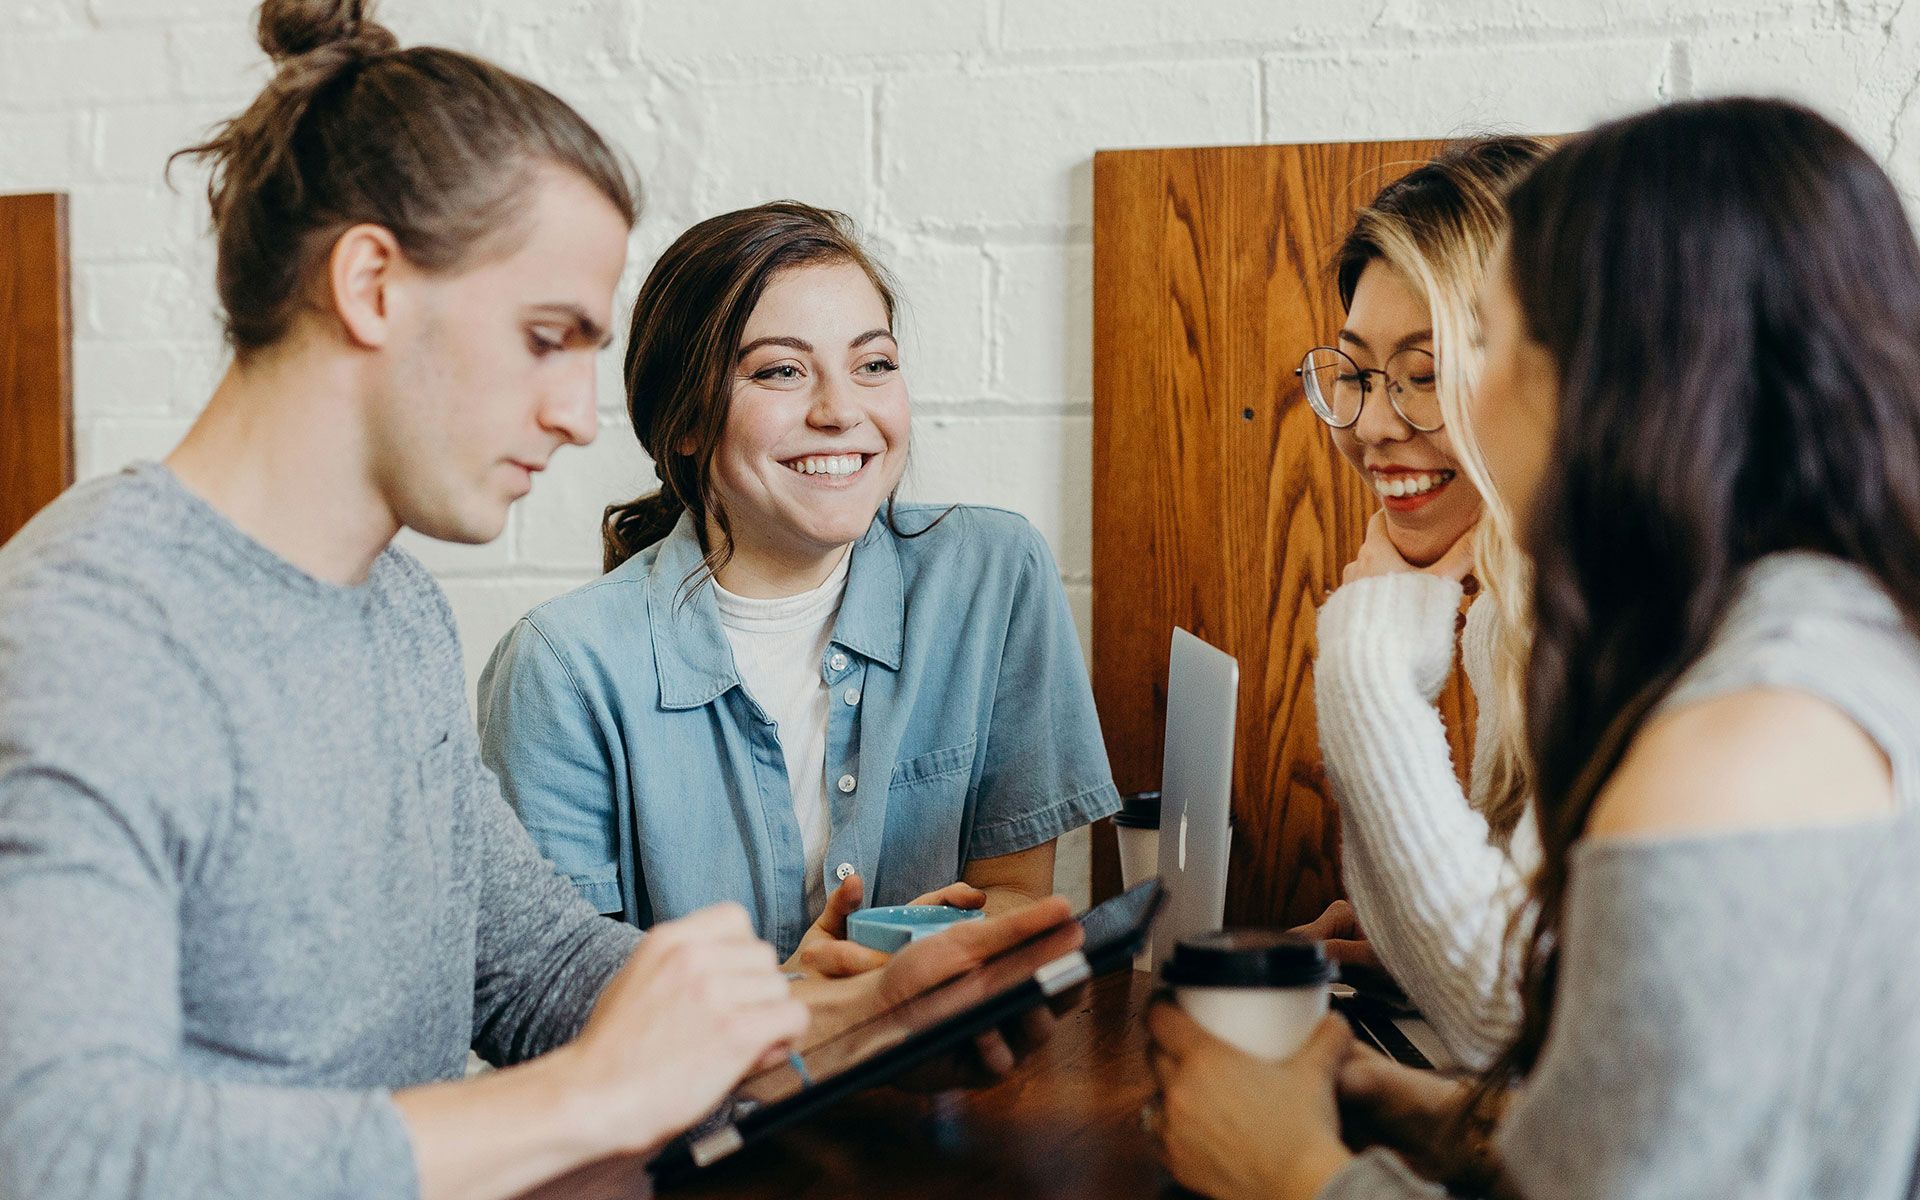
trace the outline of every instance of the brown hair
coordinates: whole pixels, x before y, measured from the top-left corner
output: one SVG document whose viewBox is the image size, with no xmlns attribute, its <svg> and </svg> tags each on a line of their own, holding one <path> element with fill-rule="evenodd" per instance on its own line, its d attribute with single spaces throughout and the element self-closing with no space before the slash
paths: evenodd
<svg viewBox="0 0 1920 1200">
<path fill-rule="evenodd" d="M 1533 920 L 1521 949 L 1523 1020 L 1514 1044 L 1484 1078 L 1475 1101 L 1488 1110 L 1508 1084 L 1533 1070 L 1548 1041 L 1559 984 L 1574 849 L 1606 784 L 1667 693 L 1704 652 L 1735 599 L 1743 570 L 1769 554 L 1799 548 L 1858 565 L 1894 600 L 1912 631 L 1920 624 L 1920 360 L 1920 250 L 1896 189 L 1874 157 L 1823 116 L 1784 101 L 1732 98 L 1676 104 L 1600 126 L 1569 141 L 1511 194 L 1509 276 L 1530 340 L 1545 348 L 1560 374 L 1551 462 L 1522 533 L 1536 576 L 1526 718 L 1543 863 L 1532 884 Z"/>
<path fill-rule="evenodd" d="M 312 279 L 340 234 L 355 224 L 377 224 L 392 232 L 409 261 L 430 271 L 456 270 L 480 256 L 508 252 L 524 231 L 520 220 L 534 168 L 550 163 L 576 172 L 603 193 L 631 225 L 637 212 L 635 189 L 623 163 L 584 119 L 558 97 L 521 77 L 470 55 L 435 47 L 400 48 L 393 34 L 370 19 L 372 0 L 265 0 L 259 10 L 256 36 L 279 70 L 246 110 L 218 126 L 212 139 L 175 154 L 212 163 L 208 194 L 217 241 L 217 283 L 229 342 L 241 358 L 282 338 L 312 295 Z"/>
<path fill-rule="evenodd" d="M 610 571 L 671 532 L 683 512 L 692 512 L 705 553 L 704 572 L 716 572 L 731 555 L 729 519 L 712 488 L 711 463 L 727 422 L 737 353 L 746 324 L 770 280 L 783 269 L 847 261 L 862 268 L 879 294 L 891 324 L 896 308 L 895 291 L 886 274 L 859 243 L 849 217 L 794 201 L 778 201 L 709 218 L 686 231 L 660 257 L 643 284 L 635 302 L 625 363 L 625 381 L 632 427 L 662 483 L 660 489 L 606 509 L 602 521 L 604 569 Z M 724 535 L 721 545 L 706 545 L 708 517 Z"/>
</svg>

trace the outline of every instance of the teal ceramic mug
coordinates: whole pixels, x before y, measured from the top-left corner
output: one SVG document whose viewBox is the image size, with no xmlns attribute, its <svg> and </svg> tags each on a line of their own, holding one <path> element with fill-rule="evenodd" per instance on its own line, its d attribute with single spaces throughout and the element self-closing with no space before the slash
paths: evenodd
<svg viewBox="0 0 1920 1200">
<path fill-rule="evenodd" d="M 956 908 L 942 905 L 901 905 L 862 909 L 848 915 L 846 928 L 851 941 L 890 954 L 913 941 L 939 933 L 961 922 L 978 919 L 984 915 L 982 911 Z"/>
</svg>

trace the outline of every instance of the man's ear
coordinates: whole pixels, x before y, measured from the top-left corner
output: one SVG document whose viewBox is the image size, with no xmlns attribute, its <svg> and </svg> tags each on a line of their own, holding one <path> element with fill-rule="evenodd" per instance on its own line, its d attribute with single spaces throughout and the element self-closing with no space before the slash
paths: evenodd
<svg viewBox="0 0 1920 1200">
<path fill-rule="evenodd" d="M 396 273 L 403 260 L 397 240 L 391 231 L 380 225 L 365 223 L 351 226 L 336 239 L 329 260 L 329 282 L 332 307 L 350 341 L 364 348 L 384 347 L 390 335 L 391 301 L 390 290 L 396 282 Z"/>
</svg>

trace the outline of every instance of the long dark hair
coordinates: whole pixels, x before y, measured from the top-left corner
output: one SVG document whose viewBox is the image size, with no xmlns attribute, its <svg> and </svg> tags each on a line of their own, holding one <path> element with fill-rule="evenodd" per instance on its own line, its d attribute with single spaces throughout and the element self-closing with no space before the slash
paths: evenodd
<svg viewBox="0 0 1920 1200">
<path fill-rule="evenodd" d="M 730 553 L 731 531 L 727 515 L 711 485 L 711 464 L 727 420 L 736 354 L 745 326 L 770 280 L 781 270 L 811 264 L 849 262 L 861 267 L 879 294 L 891 324 L 896 308 L 895 291 L 886 273 L 862 247 L 846 215 L 793 201 L 778 201 L 709 218 L 686 231 L 661 256 L 643 283 L 634 307 L 625 365 L 625 383 L 632 428 L 653 462 L 662 487 L 633 500 L 608 506 L 603 517 L 603 569 L 609 571 L 670 533 L 682 513 L 691 511 L 705 551 L 705 571 L 718 571 Z M 720 545 L 706 545 L 708 516 L 723 534 Z"/>
<path fill-rule="evenodd" d="M 1510 195 L 1511 280 L 1531 338 L 1548 350 L 1561 375 L 1551 467 L 1523 536 L 1534 566 L 1534 626 L 1526 709 L 1544 862 L 1533 884 L 1534 916 L 1522 958 L 1524 1017 L 1516 1042 L 1487 1078 L 1488 1092 L 1533 1068 L 1552 1020 L 1570 855 L 1602 788 L 1651 710 L 1703 651 L 1730 604 L 1741 569 L 1772 552 L 1805 548 L 1842 558 L 1872 575 L 1920 632 L 1920 250 L 1890 179 L 1862 148 L 1822 116 L 1784 101 L 1732 99 L 1674 105 L 1602 126 L 1567 143 Z"/>
<path fill-rule="evenodd" d="M 228 340 L 241 360 L 280 339 L 311 298 L 312 284 L 338 236 L 356 223 L 378 224 L 393 233 L 410 262 L 429 271 L 453 271 L 490 254 L 510 252 L 524 231 L 524 210 L 536 167 L 548 162 L 572 171 L 597 188 L 631 225 L 638 209 L 635 188 L 624 162 L 574 109 L 544 88 L 484 60 L 439 47 L 401 48 L 392 34 L 372 19 L 372 0 L 264 0 L 257 15 L 257 39 L 278 70 L 246 110 L 219 125 L 210 139 L 173 155 L 211 164 L 208 194 L 217 241 L 217 282 Z"/>
</svg>

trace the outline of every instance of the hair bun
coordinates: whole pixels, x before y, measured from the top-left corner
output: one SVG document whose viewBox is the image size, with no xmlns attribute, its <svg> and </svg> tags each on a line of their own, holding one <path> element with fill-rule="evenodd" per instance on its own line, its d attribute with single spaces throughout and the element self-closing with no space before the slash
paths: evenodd
<svg viewBox="0 0 1920 1200">
<path fill-rule="evenodd" d="M 263 0 L 259 11 L 257 34 L 260 45 L 277 64 L 335 44 L 356 44 L 369 53 L 397 48 L 398 42 L 388 30 L 370 19 L 373 0 Z"/>
</svg>

